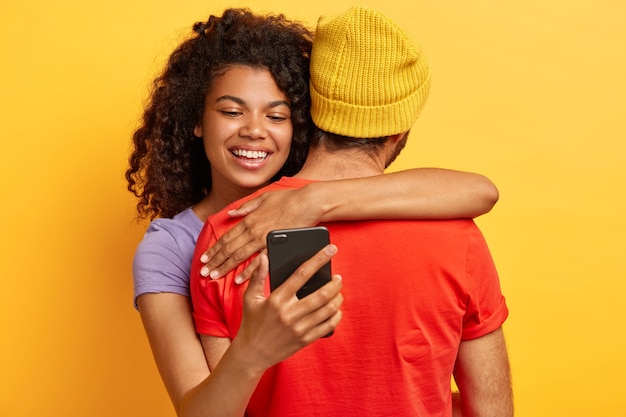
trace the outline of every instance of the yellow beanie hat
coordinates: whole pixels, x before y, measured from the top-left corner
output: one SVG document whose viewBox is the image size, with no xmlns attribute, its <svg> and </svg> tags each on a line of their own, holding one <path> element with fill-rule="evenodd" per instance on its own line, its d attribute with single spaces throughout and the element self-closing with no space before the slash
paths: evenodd
<svg viewBox="0 0 626 417">
<path fill-rule="evenodd" d="M 430 69 L 424 55 L 401 28 L 386 16 L 375 10 L 356 5 L 341 16 L 331 18 L 321 17 L 318 22 L 311 56 L 310 73 L 311 112 L 314 123 L 323 130 L 340 135 L 357 138 L 369 138 L 389 136 L 409 130 L 415 122 L 426 100 L 430 85 Z"/>
</svg>

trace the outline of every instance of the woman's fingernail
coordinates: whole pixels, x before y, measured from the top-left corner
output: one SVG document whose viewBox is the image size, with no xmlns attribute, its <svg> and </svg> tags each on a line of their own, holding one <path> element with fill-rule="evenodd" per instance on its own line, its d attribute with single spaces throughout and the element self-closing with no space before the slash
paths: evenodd
<svg viewBox="0 0 626 417">
<path fill-rule="evenodd" d="M 326 254 L 331 255 L 335 254 L 337 252 L 337 248 L 335 245 L 329 244 L 331 245 L 326 246 L 325 251 Z"/>
<path fill-rule="evenodd" d="M 219 274 L 217 270 L 212 270 L 214 271 L 211 271 L 209 275 L 211 279 L 215 279 L 219 278 Z"/>
<path fill-rule="evenodd" d="M 210 271 L 208 267 L 207 266 L 203 266 L 200 271 L 200 274 L 204 277 L 208 277 L 210 273 Z"/>
<path fill-rule="evenodd" d="M 207 263 L 209 259 L 208 258 L 207 254 L 202 254 L 200 258 L 200 261 L 203 263 Z"/>
<path fill-rule="evenodd" d="M 237 284 L 241 284 L 243 282 L 243 278 L 241 276 L 237 276 L 235 279 L 235 283 Z"/>
</svg>

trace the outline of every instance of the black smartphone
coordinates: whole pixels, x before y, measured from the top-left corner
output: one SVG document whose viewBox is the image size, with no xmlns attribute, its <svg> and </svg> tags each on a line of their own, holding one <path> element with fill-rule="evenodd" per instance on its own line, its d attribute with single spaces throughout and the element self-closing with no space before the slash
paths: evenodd
<svg viewBox="0 0 626 417">
<path fill-rule="evenodd" d="M 323 248 L 330 243 L 328 230 L 321 226 L 278 230 L 269 232 L 267 236 L 267 245 L 270 275 L 270 287 L 272 291 L 282 284 L 303 263 Z M 298 298 L 303 298 L 318 289 L 331 280 L 331 266 L 330 261 L 317 271 L 296 294 Z"/>
</svg>

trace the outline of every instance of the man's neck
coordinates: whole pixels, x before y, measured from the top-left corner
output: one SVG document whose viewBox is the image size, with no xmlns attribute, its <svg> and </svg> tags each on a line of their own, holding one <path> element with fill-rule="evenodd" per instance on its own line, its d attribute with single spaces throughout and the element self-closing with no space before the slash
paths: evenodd
<svg viewBox="0 0 626 417">
<path fill-rule="evenodd" d="M 358 149 L 345 149 L 331 152 L 323 148 L 310 148 L 305 164 L 295 177 L 320 181 L 345 179 L 365 177 L 379 175 L 384 173 L 385 163 L 385 159 L 384 155 L 374 156 L 368 154 Z"/>
</svg>

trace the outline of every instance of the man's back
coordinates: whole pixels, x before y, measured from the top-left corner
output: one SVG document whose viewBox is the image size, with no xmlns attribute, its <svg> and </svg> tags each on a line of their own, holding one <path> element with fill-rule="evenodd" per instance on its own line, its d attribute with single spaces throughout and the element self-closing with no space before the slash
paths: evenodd
<svg viewBox="0 0 626 417">
<path fill-rule="evenodd" d="M 500 327 L 508 313 L 491 257 L 482 236 L 471 220 L 450 221 L 376 221 L 325 224 L 339 253 L 332 258 L 333 272 L 342 275 L 323 288 L 301 300 L 294 299 L 297 286 L 311 275 L 305 266 L 272 294 L 262 294 L 261 281 L 268 267 L 264 256 L 257 265 L 249 291 L 233 282 L 245 263 L 222 280 L 203 280 L 197 276 L 197 266 L 192 269 L 192 295 L 197 331 L 203 335 L 204 349 L 217 381 L 226 379 L 218 364 L 244 364 L 243 379 L 246 390 L 237 399 L 250 399 L 246 414 L 251 417 L 270 416 L 452 416 L 451 376 L 454 372 L 460 395 L 455 409 L 467 415 L 513 415 L 506 350 Z M 309 180 L 330 180 L 381 175 L 402 149 L 428 95 L 431 71 L 422 51 L 396 23 L 378 11 L 357 5 L 338 17 L 318 19 L 310 67 L 311 116 L 315 126 L 306 160 L 299 174 L 264 189 L 303 187 Z M 223 212 L 209 220 L 197 243 L 203 252 L 235 222 Z M 331 323 L 335 334 L 325 339 L 300 337 L 311 325 L 315 329 Z M 250 337 L 257 342 L 246 352 L 262 364 L 258 366 L 235 354 Z M 331 297 L 341 306 L 339 311 L 321 303 Z M 323 251 L 308 262 L 308 267 L 329 253 Z M 254 316 L 269 319 L 257 327 Z M 243 320 L 245 325 L 230 346 Z M 282 338 L 290 339 L 282 351 Z"/>
<path fill-rule="evenodd" d="M 460 340 L 480 337 L 500 327 L 508 312 L 501 294 L 495 269 L 482 235 L 471 220 L 449 221 L 381 221 L 328 223 L 331 240 L 340 250 L 332 262 L 333 272 L 343 276 L 343 319 L 333 336 L 315 342 L 267 371 L 251 400 L 247 415 L 306 416 L 313 414 L 326 416 L 403 415 L 448 416 L 451 412 L 450 381 Z M 222 317 L 232 336 L 236 334 L 245 287 L 234 284 L 235 271 L 224 280 L 209 282 L 204 291 L 216 313 L 216 320 Z M 282 179 L 276 187 L 300 187 L 308 181 L 298 179 Z M 218 236 L 225 230 L 219 223 L 212 223 Z"/>
</svg>

